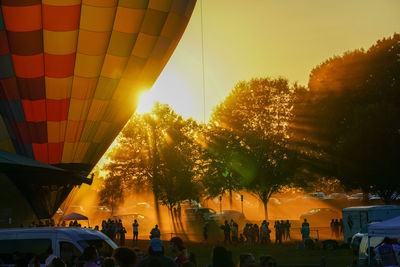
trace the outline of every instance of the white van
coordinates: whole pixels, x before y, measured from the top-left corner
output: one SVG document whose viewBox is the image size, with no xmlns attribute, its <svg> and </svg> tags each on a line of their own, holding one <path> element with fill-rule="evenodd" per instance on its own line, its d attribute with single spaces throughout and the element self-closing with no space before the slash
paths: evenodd
<svg viewBox="0 0 400 267">
<path fill-rule="evenodd" d="M 16 256 L 25 258 L 28 260 L 36 255 L 43 267 L 49 248 L 51 248 L 54 255 L 60 257 L 69 265 L 73 256 L 81 256 L 85 248 L 89 246 L 95 246 L 102 257 L 107 257 L 111 256 L 113 251 L 117 246 L 114 242 L 101 232 L 86 228 L 16 228 L 0 230 L 0 266 L 7 265 L 14 265 Z"/>
<path fill-rule="evenodd" d="M 343 218 L 344 234 L 344 242 L 349 243 L 353 235 L 358 232 L 366 232 L 368 224 L 372 222 L 379 222 L 394 218 L 395 217 L 400 216 L 400 206 L 394 205 L 380 205 L 376 206 L 359 206 L 353 207 L 343 208 L 342 213 Z"/>
</svg>

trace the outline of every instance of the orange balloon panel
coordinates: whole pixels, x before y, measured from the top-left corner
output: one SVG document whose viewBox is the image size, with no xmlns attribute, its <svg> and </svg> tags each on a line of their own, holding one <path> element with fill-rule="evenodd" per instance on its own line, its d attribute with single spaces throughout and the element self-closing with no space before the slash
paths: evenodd
<svg viewBox="0 0 400 267">
<path fill-rule="evenodd" d="M 4 150 L 49 164 L 58 165 L 79 164 L 88 172 L 95 165 L 135 110 L 135 100 L 141 91 L 153 84 L 167 62 L 178 43 L 193 11 L 195 0 L 69 0 L 26 0 L 22 1 L 5 0 L 1 1 L 0 25 L 0 150 Z"/>
</svg>

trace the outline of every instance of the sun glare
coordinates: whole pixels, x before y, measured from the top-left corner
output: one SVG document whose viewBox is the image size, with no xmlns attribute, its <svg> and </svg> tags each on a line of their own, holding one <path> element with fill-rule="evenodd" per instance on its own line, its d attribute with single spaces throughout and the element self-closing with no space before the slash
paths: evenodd
<svg viewBox="0 0 400 267">
<path fill-rule="evenodd" d="M 162 104 L 168 104 L 177 114 L 181 115 L 185 118 L 188 118 L 198 114 L 202 114 L 202 103 L 201 96 L 197 95 L 189 84 L 191 84 L 187 77 L 175 73 L 171 70 L 167 70 L 162 73 L 151 89 L 151 90 L 143 92 L 139 98 L 139 104 L 136 111 L 139 114 L 150 113 L 156 101 L 160 102 Z M 201 115 L 195 117 L 200 119 Z"/>
<path fill-rule="evenodd" d="M 154 95 L 154 90 L 148 90 L 150 91 L 146 91 L 141 94 L 139 100 L 139 104 L 137 108 L 136 113 L 141 114 L 152 112 L 151 111 L 154 105 L 154 102 L 156 102 L 156 99 Z"/>
</svg>

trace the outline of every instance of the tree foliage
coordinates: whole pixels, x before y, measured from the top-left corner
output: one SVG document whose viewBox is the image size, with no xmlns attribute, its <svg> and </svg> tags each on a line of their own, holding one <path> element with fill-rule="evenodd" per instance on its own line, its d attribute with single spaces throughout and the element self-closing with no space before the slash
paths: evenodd
<svg viewBox="0 0 400 267">
<path fill-rule="evenodd" d="M 291 125 L 296 140 L 306 148 L 308 158 L 304 157 L 310 172 L 317 172 L 321 175 L 337 177 L 347 189 L 362 189 L 366 192 L 378 193 L 388 202 L 395 192 L 400 192 L 397 179 L 399 172 L 399 139 L 400 119 L 399 115 L 400 99 L 400 64 L 398 57 L 400 50 L 400 35 L 396 34 L 393 37 L 379 41 L 367 51 L 361 50 L 346 53 L 342 56 L 331 58 L 315 68 L 311 73 L 309 83 L 309 91 L 303 92 L 297 96 L 298 100 L 294 110 L 295 117 Z"/>
<path fill-rule="evenodd" d="M 229 145 L 221 148 L 230 152 L 230 157 L 223 158 L 224 162 L 238 179 L 242 187 L 256 195 L 264 203 L 266 219 L 268 217 L 267 210 L 267 203 L 272 194 L 278 192 L 282 186 L 291 183 L 295 168 L 294 164 L 295 153 L 290 149 L 287 127 L 291 117 L 294 88 L 290 86 L 287 80 L 282 78 L 276 79 L 263 78 L 239 83 L 223 103 L 216 108 L 211 121 L 212 125 L 227 132 L 226 136 L 229 140 Z"/>
</svg>

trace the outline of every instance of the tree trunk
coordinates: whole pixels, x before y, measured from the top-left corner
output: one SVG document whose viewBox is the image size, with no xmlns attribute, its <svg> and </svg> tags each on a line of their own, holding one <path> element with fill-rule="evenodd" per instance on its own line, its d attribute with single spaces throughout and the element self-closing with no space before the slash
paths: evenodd
<svg viewBox="0 0 400 267">
<path fill-rule="evenodd" d="M 232 209 L 233 196 L 232 191 L 233 190 L 229 190 L 229 197 L 230 205 L 230 209 Z"/>
<path fill-rule="evenodd" d="M 268 200 L 264 201 L 263 200 L 264 210 L 264 216 L 265 220 L 268 220 L 268 210 L 267 203 L 268 205 Z"/>
</svg>

